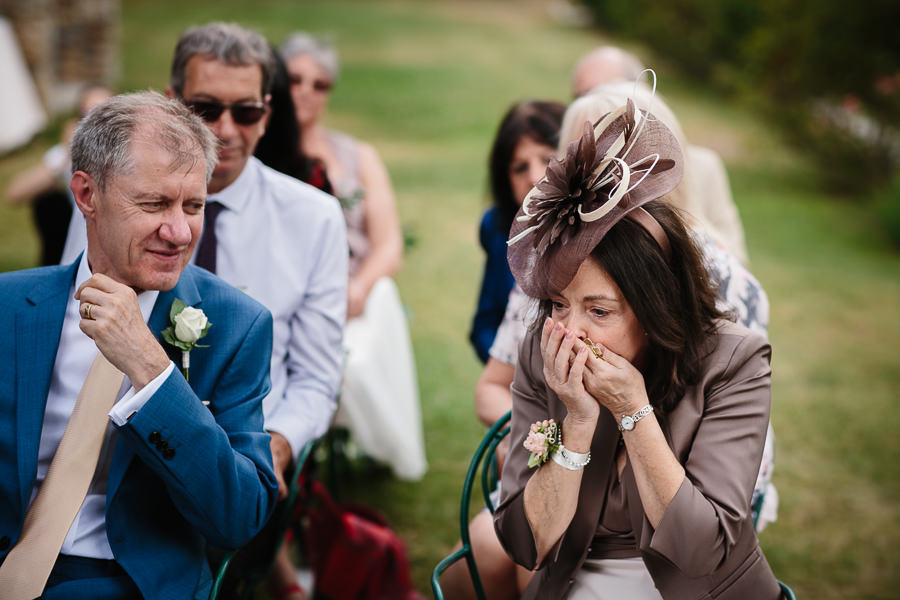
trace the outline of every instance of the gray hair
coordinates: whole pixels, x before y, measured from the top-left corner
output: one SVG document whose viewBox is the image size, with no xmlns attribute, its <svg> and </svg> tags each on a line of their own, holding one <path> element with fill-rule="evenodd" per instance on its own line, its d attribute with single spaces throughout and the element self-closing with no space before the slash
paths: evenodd
<svg viewBox="0 0 900 600">
<path fill-rule="evenodd" d="M 250 66 L 256 64 L 260 65 L 262 76 L 261 92 L 264 97 L 271 89 L 274 70 L 274 59 L 270 45 L 259 33 L 232 23 L 215 22 L 202 26 L 192 27 L 184 32 L 177 43 L 170 73 L 170 84 L 176 95 L 181 96 L 186 82 L 186 66 L 191 57 L 198 55 L 232 66 Z"/>
<path fill-rule="evenodd" d="M 637 56 L 616 46 L 600 46 L 583 56 L 578 62 L 572 72 L 571 83 L 574 89 L 578 76 L 583 69 L 597 70 L 602 67 L 604 76 L 603 80 L 597 80 L 597 84 L 613 83 L 619 81 L 626 81 L 633 82 L 639 79 L 645 67 Z"/>
<path fill-rule="evenodd" d="M 682 128 L 674 113 L 662 98 L 651 91 L 648 87 L 620 81 L 595 87 L 587 94 L 573 101 L 566 110 L 560 130 L 558 154 L 564 156 L 568 145 L 579 138 L 582 134 L 585 122 L 595 122 L 608 113 L 625 105 L 630 98 L 637 108 L 647 110 L 670 130 L 684 152 L 688 145 Z M 692 178 L 689 160 L 685 160 L 684 173 L 680 184 L 672 191 L 664 197 L 669 203 L 686 212 L 703 226 L 703 209 L 689 192 Z"/>
<path fill-rule="evenodd" d="M 74 133 L 71 143 L 72 171 L 84 171 L 97 183 L 101 191 L 105 190 L 110 179 L 118 175 L 132 173 L 134 168 L 131 144 L 138 135 L 147 135 L 173 157 L 172 168 L 178 168 L 186 164 L 195 164 L 199 160 L 205 160 L 206 179 L 208 184 L 217 160 L 217 139 L 203 121 L 180 102 L 150 91 L 115 96 L 92 109 L 79 124 Z"/>
<path fill-rule="evenodd" d="M 304 55 L 309 55 L 320 67 L 324 69 L 333 83 L 337 80 L 339 73 L 339 64 L 337 51 L 331 43 L 323 38 L 314 36 L 305 32 L 296 32 L 289 35 L 278 49 L 282 58 L 286 62 L 297 56 Z"/>
</svg>

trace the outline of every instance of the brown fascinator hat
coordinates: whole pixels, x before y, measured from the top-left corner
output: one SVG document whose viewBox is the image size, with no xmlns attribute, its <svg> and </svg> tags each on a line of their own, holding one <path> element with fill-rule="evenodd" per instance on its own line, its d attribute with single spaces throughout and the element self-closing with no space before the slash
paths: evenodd
<svg viewBox="0 0 900 600">
<path fill-rule="evenodd" d="M 662 227 L 640 206 L 672 191 L 681 180 L 683 169 L 682 151 L 672 132 L 648 112 L 638 109 L 630 99 L 626 105 L 606 115 L 595 123 L 585 122 L 583 135 L 568 146 L 565 158 L 550 161 L 545 175 L 527 195 L 513 222 L 508 243 L 508 261 L 515 279 L 524 292 L 533 298 L 546 299 L 566 288 L 583 262 L 612 227 L 623 218 L 632 218 L 644 227 L 667 254 L 668 242 Z"/>
</svg>

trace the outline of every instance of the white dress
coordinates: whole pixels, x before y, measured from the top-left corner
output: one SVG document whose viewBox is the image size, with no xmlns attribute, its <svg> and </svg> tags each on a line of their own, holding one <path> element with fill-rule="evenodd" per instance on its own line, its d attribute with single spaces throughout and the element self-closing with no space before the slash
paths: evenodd
<svg viewBox="0 0 900 600">
<path fill-rule="evenodd" d="M 345 367 L 335 424 L 348 428 L 354 441 L 364 453 L 390 466 L 398 479 L 419 480 L 427 470 L 417 378 L 405 312 L 395 282 L 385 277 L 376 282 L 367 299 L 363 314 L 347 322 L 344 333 Z M 364 260 L 370 248 L 365 229 L 365 192 L 360 182 L 355 140 L 344 134 L 329 130 L 329 140 L 342 163 L 344 176 L 331 182 L 344 211 L 350 254 L 350 274 L 354 273 Z"/>
<path fill-rule="evenodd" d="M 390 278 L 382 278 L 372 287 L 362 316 L 349 320 L 344 331 L 345 367 L 335 424 L 347 427 L 356 443 L 366 454 L 390 466 L 398 479 L 419 480 L 427 470 L 416 374 L 406 318 L 396 286 Z"/>
</svg>

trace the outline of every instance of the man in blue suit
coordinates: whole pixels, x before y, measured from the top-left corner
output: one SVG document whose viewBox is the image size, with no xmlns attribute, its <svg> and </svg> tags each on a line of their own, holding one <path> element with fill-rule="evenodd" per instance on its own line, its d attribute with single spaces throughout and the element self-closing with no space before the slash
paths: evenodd
<svg viewBox="0 0 900 600">
<path fill-rule="evenodd" d="M 246 295 L 188 263 L 201 232 L 207 184 L 216 160 L 216 141 L 204 124 L 179 103 L 150 92 L 115 97 L 92 111 L 76 131 L 72 145 L 73 176 L 70 184 L 78 207 L 87 219 L 88 250 L 72 265 L 0 274 L 0 575 L 0 599 L 13 598 L 6 577 L 21 578 L 23 573 L 4 573 L 3 563 L 13 564 L 27 514 L 45 478 L 97 350 L 126 377 L 112 409 L 90 488 L 66 534 L 43 593 L 43 598 L 199 598 L 208 595 L 212 577 L 205 561 L 206 542 L 222 547 L 242 546 L 257 533 L 271 514 L 277 491 L 267 433 L 263 432 L 262 399 L 268 394 L 272 327 L 271 313 Z M 201 344 L 189 352 L 189 380 L 183 373 L 182 352 L 162 341 L 161 331 L 170 325 L 170 309 L 176 299 L 202 312 L 211 325 Z"/>
</svg>

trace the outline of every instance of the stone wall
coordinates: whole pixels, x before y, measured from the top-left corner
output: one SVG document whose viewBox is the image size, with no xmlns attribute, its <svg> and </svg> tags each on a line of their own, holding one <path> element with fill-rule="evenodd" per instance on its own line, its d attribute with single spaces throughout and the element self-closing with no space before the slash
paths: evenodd
<svg viewBox="0 0 900 600">
<path fill-rule="evenodd" d="M 119 0 L 0 0 L 0 14 L 4 14 L 13 24 L 24 56 L 47 111 L 52 114 L 68 111 L 73 108 L 80 91 L 85 84 L 95 82 L 113 86 L 118 74 L 118 36 Z"/>
</svg>

